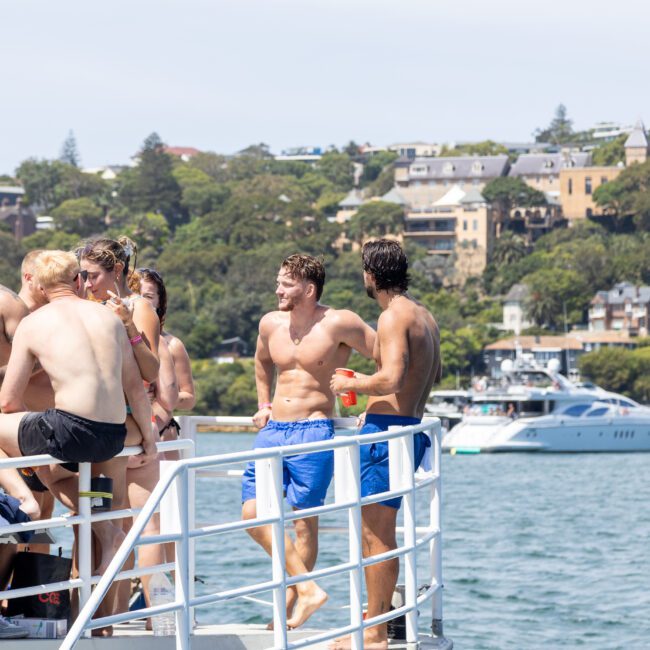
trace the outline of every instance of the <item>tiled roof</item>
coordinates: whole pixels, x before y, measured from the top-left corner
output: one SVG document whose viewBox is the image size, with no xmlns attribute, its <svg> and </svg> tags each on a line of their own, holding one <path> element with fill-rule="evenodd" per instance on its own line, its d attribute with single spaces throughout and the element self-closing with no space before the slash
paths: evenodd
<svg viewBox="0 0 650 650">
<path fill-rule="evenodd" d="M 516 302 L 520 302 L 526 299 L 529 294 L 529 290 L 527 285 L 519 283 L 512 285 L 507 295 L 505 296 L 504 301 L 510 302 L 511 301 Z"/>
<path fill-rule="evenodd" d="M 452 180 L 456 179 L 481 178 L 490 179 L 505 175 L 509 165 L 508 156 L 504 154 L 492 156 L 431 157 L 423 157 L 412 160 L 409 169 L 409 178 L 413 180 L 422 179 L 447 179 Z M 414 168 L 423 170 L 419 173 L 413 173 Z"/>
<path fill-rule="evenodd" d="M 382 196 L 381 195 L 381 200 L 385 202 L 394 203 L 400 205 L 406 205 L 407 203 L 403 197 L 400 194 L 394 186 L 391 190 Z"/>
<path fill-rule="evenodd" d="M 533 175 L 557 175 L 562 168 L 578 168 L 589 166 L 592 154 L 581 152 L 567 154 L 559 153 L 537 154 L 521 154 L 510 169 L 509 176 L 515 177 Z"/>
<path fill-rule="evenodd" d="M 526 350 L 545 348 L 556 348 L 574 350 L 581 350 L 583 345 L 577 340 L 568 336 L 561 336 L 543 335 L 541 336 L 519 336 L 500 340 L 486 346 L 484 350 L 510 350 L 514 351 L 518 348 Z"/>
<path fill-rule="evenodd" d="M 363 200 L 358 190 L 352 189 L 345 198 L 338 203 L 339 207 L 344 208 L 352 208 L 361 206 L 363 204 Z"/>
</svg>

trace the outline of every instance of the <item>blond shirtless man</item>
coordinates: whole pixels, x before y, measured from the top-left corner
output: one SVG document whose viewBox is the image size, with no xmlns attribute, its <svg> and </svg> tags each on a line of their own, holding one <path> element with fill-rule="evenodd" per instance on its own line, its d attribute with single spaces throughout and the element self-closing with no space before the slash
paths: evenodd
<svg viewBox="0 0 650 650">
<path fill-rule="evenodd" d="M 253 447 L 264 448 L 328 440 L 334 436 L 332 417 L 335 399 L 329 388 L 329 378 L 337 367 L 345 366 L 353 348 L 368 358 L 372 353 L 375 335 L 359 316 L 349 310 L 338 310 L 319 304 L 325 280 L 325 271 L 320 261 L 307 255 L 293 254 L 283 261 L 277 277 L 278 310 L 266 314 L 260 321 L 255 360 L 256 379 L 259 409 L 252 420 L 260 430 Z M 322 505 L 333 473 L 333 452 L 320 452 L 284 457 L 285 492 L 288 503 L 296 510 Z M 296 543 L 287 535 L 285 543 L 287 573 L 293 576 L 311 571 L 315 565 L 318 549 L 318 517 L 307 517 L 295 520 Z M 288 626 L 293 629 L 305 622 L 327 599 L 327 594 L 313 581 L 300 583 L 287 593 Z M 255 464 L 249 464 L 245 472 L 242 485 L 243 519 L 256 517 Z M 270 554 L 272 546 L 270 525 L 249 530 L 249 534 Z M 275 391 L 271 401 L 272 382 L 277 373 Z"/>
<path fill-rule="evenodd" d="M 102 305 L 81 299 L 84 289 L 78 262 L 73 254 L 60 251 L 45 251 L 36 259 L 34 277 L 48 304 L 22 319 L 15 333 L 12 349 L 0 396 L 0 457 L 49 453 L 60 461 L 93 463 L 93 475 L 104 474 L 114 479 L 113 490 L 118 503 L 123 500 L 124 476 L 116 475 L 116 467 L 123 467 L 123 463 L 113 464 L 112 459 L 127 445 L 142 444 L 146 456 L 155 456 L 156 450 L 151 423 L 151 409 L 135 366 L 135 359 L 121 321 Z M 55 408 L 40 412 L 26 412 L 23 395 L 37 361 L 52 381 Z M 59 472 L 67 471 L 54 466 L 39 472 L 39 477 L 68 508 L 76 509 L 77 478 L 68 472 L 65 479 Z M 111 522 L 101 522 L 96 531 L 102 550 L 102 562 L 97 571 L 105 570 L 122 536 Z M 140 430 L 129 438 L 124 424 L 126 417 L 125 394 Z"/>
<path fill-rule="evenodd" d="M 425 307 L 408 294 L 408 260 L 398 242 L 382 239 L 366 243 L 362 250 L 364 284 L 369 297 L 377 301 L 382 310 L 378 323 L 374 355 L 378 371 L 370 376 L 359 374 L 351 378 L 335 374 L 331 378 L 331 388 L 334 394 L 351 390 L 370 395 L 361 434 L 385 431 L 391 426 L 407 426 L 420 423 L 427 398 L 434 383 L 440 380 L 441 370 L 439 331 L 435 320 Z M 364 506 L 362 510 L 362 529 L 364 558 L 396 549 L 396 519 L 402 497 Z M 368 600 L 367 619 L 389 612 L 399 570 L 398 558 L 365 567 Z M 361 446 L 361 497 L 389 491 L 388 458 L 388 442 Z M 382 650 L 387 648 L 387 623 L 364 630 L 364 650 Z M 417 469 L 430 442 L 427 434 L 419 433 L 414 436 L 415 464 L 413 470 Z M 350 648 L 350 638 L 334 641 L 330 647 L 336 649 Z"/>
</svg>

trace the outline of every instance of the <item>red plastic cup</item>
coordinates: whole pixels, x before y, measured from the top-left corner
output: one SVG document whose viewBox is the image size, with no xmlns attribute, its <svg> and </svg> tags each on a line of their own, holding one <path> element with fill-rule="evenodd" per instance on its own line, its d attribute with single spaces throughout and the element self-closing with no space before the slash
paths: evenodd
<svg viewBox="0 0 650 650">
<path fill-rule="evenodd" d="M 341 394 L 341 402 L 344 407 L 349 407 L 357 404 L 357 399 L 356 392 L 352 391 L 348 391 Z M 336 374 L 344 375 L 348 377 L 354 377 L 356 373 L 352 370 L 347 368 L 339 368 L 335 369 Z"/>
</svg>

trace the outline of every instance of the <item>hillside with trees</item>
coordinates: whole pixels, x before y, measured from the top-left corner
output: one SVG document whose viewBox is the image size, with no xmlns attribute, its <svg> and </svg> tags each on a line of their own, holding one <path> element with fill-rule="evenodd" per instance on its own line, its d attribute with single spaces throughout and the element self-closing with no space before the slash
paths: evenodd
<svg viewBox="0 0 650 650">
<path fill-rule="evenodd" d="M 402 208 L 379 200 L 366 202 L 346 225 L 332 220 L 339 202 L 354 185 L 359 149 L 353 142 L 340 151 L 327 151 L 315 165 L 274 160 L 265 144 L 253 145 L 234 157 L 202 152 L 187 162 L 166 153 L 162 139 L 155 133 L 146 138 L 138 155 L 138 166 L 124 168 L 113 181 L 82 172 L 77 165 L 80 157 L 71 133 L 58 160 L 25 160 L 9 181 L 23 185 L 28 203 L 53 219 L 53 230 L 41 230 L 17 243 L 8 232 L 0 232 L 0 282 L 17 289 L 20 261 L 27 250 L 38 248 L 72 249 L 89 237 L 129 235 L 139 246 L 137 265 L 156 268 L 164 276 L 169 294 L 168 329 L 184 341 L 194 362 L 199 393 L 198 412 L 250 414 L 256 406 L 251 360 L 218 365 L 213 360 L 223 352 L 221 341 L 239 337 L 250 356 L 254 350 L 259 318 L 275 306 L 275 279 L 282 257 L 297 251 L 323 257 L 328 276 L 322 301 L 336 308 L 352 308 L 370 323 L 376 321 L 379 311 L 363 290 L 360 257 L 345 241 L 360 244 L 364 239 L 403 232 Z M 498 240 L 492 260 L 481 278 L 472 278 L 460 287 L 449 283 L 438 259 L 413 243 L 406 243 L 412 270 L 412 293 L 432 310 L 440 324 L 445 373 L 442 385 L 453 385 L 482 370 L 482 347 L 502 335 L 491 323 L 501 322 L 501 298 L 516 282 L 525 282 L 531 288 L 529 315 L 539 328 L 550 331 L 561 329 L 565 308 L 570 322 L 583 322 L 592 294 L 621 280 L 650 284 L 650 242 L 647 191 L 649 163 L 624 172 L 618 180 L 598 189 L 596 198 L 634 223 L 634 233 L 620 235 L 588 221 L 540 238 L 532 248 L 520 236 L 507 232 Z M 515 202 L 533 206 L 543 204 L 544 196 L 513 179 L 503 178 L 486 187 L 485 193 L 505 219 Z M 382 152 L 366 159 L 359 181 L 367 196 L 380 196 L 393 186 L 394 153 Z M 370 362 L 353 355 L 350 366 L 369 372 Z M 561 121 L 553 126 L 560 135 L 568 125 Z M 494 143 L 486 142 L 478 148 L 492 151 Z"/>
</svg>

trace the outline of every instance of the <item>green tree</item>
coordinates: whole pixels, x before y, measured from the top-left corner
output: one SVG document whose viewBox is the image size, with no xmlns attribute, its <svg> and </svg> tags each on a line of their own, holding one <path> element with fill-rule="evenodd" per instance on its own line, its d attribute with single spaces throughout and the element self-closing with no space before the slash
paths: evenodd
<svg viewBox="0 0 650 650">
<path fill-rule="evenodd" d="M 376 237 L 394 236 L 403 232 L 404 224 L 404 211 L 401 206 L 391 203 L 373 200 L 363 204 L 347 224 L 347 234 L 349 238 L 360 243 L 369 238 Z"/>
<path fill-rule="evenodd" d="M 65 164 L 59 161 L 39 160 L 35 158 L 31 158 L 22 162 L 16 171 L 16 176 L 25 189 L 27 201 L 33 205 L 41 207 L 46 213 L 57 205 L 57 190 L 61 181 L 62 173 Z"/>
<path fill-rule="evenodd" d="M 529 248 L 526 242 L 525 238 L 510 231 L 503 233 L 496 243 L 492 256 L 492 263 L 497 266 L 508 265 L 516 263 L 528 254 Z"/>
<path fill-rule="evenodd" d="M 627 134 L 624 134 L 611 141 L 603 143 L 592 151 L 592 164 L 598 166 L 613 166 L 620 163 L 625 164 L 625 149 L 624 144 L 628 136 Z"/>
<path fill-rule="evenodd" d="M 537 129 L 534 135 L 536 142 L 549 142 L 553 144 L 559 144 L 569 142 L 574 135 L 572 127 L 573 122 L 568 118 L 567 109 L 562 103 L 556 108 L 554 117 L 549 126 L 544 129 Z"/>
<path fill-rule="evenodd" d="M 391 151 L 381 151 L 370 156 L 364 166 L 363 174 L 361 180 L 362 185 L 367 185 L 377 180 L 384 169 L 392 165 L 399 155 Z"/>
<path fill-rule="evenodd" d="M 508 150 L 505 146 L 490 140 L 480 141 L 482 142 L 464 144 L 449 148 L 444 145 L 438 157 L 452 157 L 472 155 L 481 156 L 489 156 L 501 154 L 509 154 Z"/>
<path fill-rule="evenodd" d="M 179 164 L 174 169 L 172 173 L 180 186 L 182 194 L 181 204 L 191 216 L 200 216 L 215 210 L 224 203 L 229 196 L 230 192 L 227 186 L 216 182 L 205 172 L 200 169 L 184 164 Z"/>
<path fill-rule="evenodd" d="M 72 130 L 70 130 L 66 139 L 63 144 L 60 157 L 61 162 L 68 164 L 74 167 L 79 167 L 80 159 L 77 146 L 76 139 Z"/>
<path fill-rule="evenodd" d="M 647 194 L 650 190 L 650 160 L 640 164 L 634 164 L 623 170 L 617 178 L 599 186 L 594 192 L 593 198 L 596 203 L 614 217 L 618 230 L 623 225 L 626 217 L 632 216 L 637 230 L 646 231 L 650 229 Z"/>
<path fill-rule="evenodd" d="M 16 240 L 12 234 L 0 231 L 0 284 L 12 289 L 18 291 L 20 287 L 20 266 L 23 257 L 26 251 Z"/>
<path fill-rule="evenodd" d="M 54 222 L 56 228 L 68 234 L 76 234 L 81 238 L 102 232 L 105 228 L 104 217 L 102 209 L 93 203 L 91 199 L 85 197 L 76 199 L 68 199 L 52 211 L 52 215 Z"/>
<path fill-rule="evenodd" d="M 157 133 L 153 133 L 145 140 L 139 156 L 140 161 L 137 167 L 132 170 L 127 170 L 120 175 L 121 187 L 119 191 L 120 197 L 129 208 L 136 212 L 158 212 L 163 214 L 172 228 L 184 222 L 187 214 L 182 205 L 182 191 L 173 173 L 174 160 L 164 150 L 164 145 Z"/>
<path fill-rule="evenodd" d="M 483 197 L 496 208 L 498 220 L 502 223 L 503 227 L 507 229 L 510 223 L 510 213 L 516 207 L 536 207 L 546 205 L 546 199 L 543 193 L 527 185 L 522 179 L 513 177 L 499 177 L 487 183 L 482 192 Z"/>
<path fill-rule="evenodd" d="M 354 179 L 353 171 L 353 165 L 350 156 L 346 153 L 339 153 L 335 151 L 329 151 L 322 156 L 316 165 L 316 170 L 332 183 L 338 190 L 348 190 L 352 188 Z"/>
</svg>

